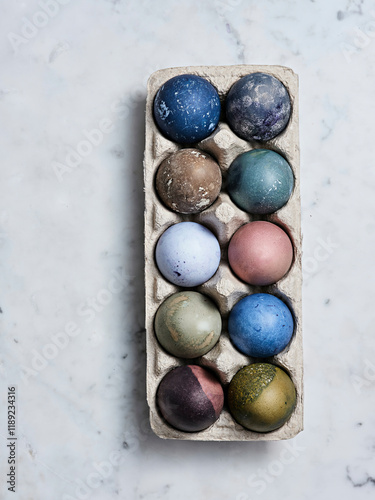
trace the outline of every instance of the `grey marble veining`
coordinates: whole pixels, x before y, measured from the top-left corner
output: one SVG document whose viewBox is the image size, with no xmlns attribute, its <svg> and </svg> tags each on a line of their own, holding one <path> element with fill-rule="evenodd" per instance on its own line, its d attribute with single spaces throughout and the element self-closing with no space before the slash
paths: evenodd
<svg viewBox="0 0 375 500">
<path fill-rule="evenodd" d="M 373 298 L 375 227 L 373 130 L 375 67 L 375 6 L 368 0 L 298 1 L 193 0 L 188 2 L 42 0 L 4 3 L 1 21 L 0 133 L 0 266 L 1 347 L 0 352 L 0 498 L 17 498 L 21 500 L 124 499 L 164 500 L 286 498 L 291 500 L 372 499 L 375 492 L 374 423 L 375 348 L 373 338 L 374 309 Z M 229 64 L 285 64 L 299 74 L 302 216 L 304 263 L 303 313 L 305 380 L 305 431 L 291 441 L 262 443 L 207 443 L 162 441 L 150 432 L 145 397 L 142 164 L 144 144 L 144 112 L 147 76 L 161 67 Z M 17 495 L 6 491 L 6 390 L 15 383 L 18 389 Z"/>
</svg>

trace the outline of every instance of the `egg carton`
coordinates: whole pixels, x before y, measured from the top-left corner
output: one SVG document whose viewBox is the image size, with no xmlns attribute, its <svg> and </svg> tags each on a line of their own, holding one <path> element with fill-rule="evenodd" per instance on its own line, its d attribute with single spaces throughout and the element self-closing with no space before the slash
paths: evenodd
<svg viewBox="0 0 375 500">
<path fill-rule="evenodd" d="M 242 441 L 279 440 L 292 438 L 303 429 L 303 376 L 301 298 L 302 278 L 301 261 L 300 190 L 298 117 L 298 77 L 291 69 L 281 66 L 238 65 L 234 66 L 201 66 L 170 68 L 157 71 L 149 77 L 146 107 L 146 134 L 144 166 L 145 212 L 144 222 L 145 252 L 145 309 L 147 361 L 147 399 L 150 410 L 150 421 L 153 431 L 161 438 L 208 441 Z M 271 432 L 260 433 L 247 430 L 234 420 L 225 404 L 219 419 L 206 430 L 193 433 L 185 432 L 175 429 L 164 420 L 157 406 L 156 395 L 159 383 L 171 369 L 186 364 L 196 364 L 211 369 L 221 381 L 225 392 L 230 381 L 240 368 L 256 361 L 269 362 L 281 367 L 289 374 L 296 388 L 297 402 L 291 418 L 280 428 Z M 158 89 L 169 79 L 180 74 L 193 74 L 207 79 L 218 91 L 222 105 L 222 115 L 217 128 L 211 135 L 194 146 L 213 156 L 219 164 L 223 175 L 223 187 L 217 200 L 207 209 L 196 215 L 183 215 L 175 213 L 163 205 L 155 191 L 155 174 L 161 162 L 182 147 L 164 137 L 155 124 L 153 116 L 153 102 Z M 182 289 L 168 282 L 159 272 L 154 257 L 156 244 L 159 238 L 168 227 L 182 221 L 195 221 L 209 228 L 218 238 L 222 253 L 220 265 L 214 276 L 208 281 L 193 289 L 212 298 L 219 308 L 223 321 L 223 330 L 217 345 L 204 356 L 191 360 L 179 359 L 167 353 L 157 341 L 154 330 L 154 319 L 157 309 L 166 298 Z M 266 142 L 245 141 L 234 134 L 225 122 L 225 98 L 231 86 L 243 76 L 257 72 L 268 73 L 279 79 L 289 91 L 292 107 L 290 119 L 284 131 L 275 138 Z M 255 216 L 242 211 L 231 200 L 225 190 L 226 171 L 232 162 L 240 153 L 259 148 L 266 148 L 276 151 L 286 158 L 292 168 L 295 179 L 293 192 L 287 204 L 276 212 L 265 216 Z M 291 309 L 295 322 L 293 337 L 286 349 L 277 355 L 261 360 L 249 357 L 239 352 L 230 341 L 227 329 L 227 317 L 232 308 L 242 297 L 259 292 L 270 293 L 282 299 Z M 274 285 L 261 287 L 245 284 L 234 275 L 228 264 L 227 251 L 229 240 L 239 227 L 254 220 L 264 220 L 275 223 L 283 228 L 291 238 L 294 248 L 294 258 L 290 271 Z"/>
</svg>

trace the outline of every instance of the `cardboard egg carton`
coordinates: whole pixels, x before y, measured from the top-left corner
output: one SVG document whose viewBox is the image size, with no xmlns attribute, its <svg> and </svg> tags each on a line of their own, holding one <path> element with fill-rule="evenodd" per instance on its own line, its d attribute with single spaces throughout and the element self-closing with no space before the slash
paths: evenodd
<svg viewBox="0 0 375 500">
<path fill-rule="evenodd" d="M 160 70 L 152 74 L 148 82 L 148 92 L 146 106 L 146 136 L 144 164 L 145 210 L 145 269 L 147 357 L 147 395 L 152 429 L 161 438 L 214 441 L 244 441 L 277 440 L 292 438 L 303 429 L 303 379 L 301 297 L 302 277 L 301 260 L 300 190 L 298 121 L 298 77 L 291 69 L 280 66 L 237 65 L 233 66 L 209 66 L 173 68 Z M 292 339 L 286 349 L 276 356 L 262 360 L 282 367 L 290 376 L 295 385 L 297 393 L 297 404 L 291 417 L 280 429 L 266 433 L 253 432 L 244 428 L 234 420 L 225 404 L 219 419 L 207 429 L 196 433 L 182 432 L 170 426 L 162 417 L 157 407 L 156 394 L 159 383 L 171 369 L 184 364 L 196 364 L 212 369 L 221 381 L 225 392 L 230 381 L 239 369 L 256 360 L 241 353 L 232 344 L 227 333 L 227 317 L 233 306 L 244 296 L 259 292 L 268 292 L 284 300 L 291 309 L 295 319 L 295 328 Z M 165 207 L 155 191 L 155 175 L 161 161 L 182 147 L 164 137 L 156 126 L 153 117 L 153 100 L 160 86 L 174 76 L 187 73 L 200 76 L 208 80 L 218 91 L 222 104 L 222 114 L 218 127 L 210 136 L 194 146 L 212 155 L 220 165 L 224 180 L 221 193 L 213 205 L 201 213 L 193 215 L 183 215 L 175 213 Z M 157 269 L 154 254 L 157 240 L 170 225 L 187 220 L 203 224 L 215 234 L 220 243 L 222 255 L 219 268 L 211 280 L 193 289 L 212 298 L 220 310 L 223 321 L 223 330 L 219 341 L 213 349 L 204 356 L 191 360 L 179 359 L 167 353 L 159 344 L 154 333 L 154 319 L 157 309 L 168 296 L 183 289 L 168 282 Z M 268 73 L 279 79 L 289 91 L 292 107 L 290 120 L 285 130 L 274 139 L 263 143 L 245 141 L 236 136 L 225 122 L 225 98 L 231 86 L 240 78 L 254 72 Z M 295 179 L 294 189 L 288 203 L 275 213 L 264 216 L 254 216 L 239 209 L 230 199 L 225 190 L 226 171 L 237 155 L 255 148 L 264 148 L 273 150 L 284 156 L 292 168 Z M 230 269 L 227 258 L 227 249 L 230 238 L 239 227 L 248 222 L 260 219 L 276 223 L 286 230 L 294 244 L 294 259 L 290 271 L 274 285 L 263 287 L 248 285 L 238 279 Z"/>
</svg>

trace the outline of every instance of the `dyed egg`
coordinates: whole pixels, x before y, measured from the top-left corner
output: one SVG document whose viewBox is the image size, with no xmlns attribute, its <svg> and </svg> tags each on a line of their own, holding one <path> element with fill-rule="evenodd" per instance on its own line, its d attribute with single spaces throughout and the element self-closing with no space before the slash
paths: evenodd
<svg viewBox="0 0 375 500">
<path fill-rule="evenodd" d="M 272 223 L 264 221 L 256 221 L 244 225 L 236 231 L 231 240 L 228 249 L 228 258 L 231 268 L 238 277 L 249 284 L 263 286 L 272 284 L 278 281 L 286 274 L 290 267 L 293 259 L 293 247 L 291 241 L 286 232 L 276 225 Z"/>
<path fill-rule="evenodd" d="M 227 190 L 232 200 L 238 207 L 247 212 L 255 214 L 268 214 L 276 211 L 286 204 L 289 199 L 293 189 L 294 183 L 294 179 L 292 169 L 286 160 L 280 155 L 274 151 L 263 149 L 259 149 L 246 152 L 238 156 L 233 162 L 228 170 L 227 183 Z"/>
<path fill-rule="evenodd" d="M 293 317 L 288 307 L 279 299 L 272 295 L 264 293 L 258 293 L 246 297 L 240 300 L 233 308 L 230 313 L 228 323 L 228 329 L 230 338 L 234 345 L 243 353 L 250 356 L 263 358 L 273 356 L 283 351 L 290 341 L 293 333 L 294 327 Z"/>
<path fill-rule="evenodd" d="M 195 287 L 205 282 L 214 275 L 219 265 L 221 256 L 219 242 L 211 231 L 204 226 L 200 224 L 192 222 L 181 222 L 169 227 L 158 240 L 155 253 L 157 265 L 162 275 L 173 284 L 184 287 Z"/>
<path fill-rule="evenodd" d="M 226 102 L 226 116 L 230 127 L 241 138 L 247 140 L 253 140 L 266 141 L 275 137 L 283 131 L 289 120 L 291 109 L 291 103 L 289 94 L 285 86 L 276 78 L 271 75 L 263 73 L 254 73 L 245 76 L 236 82 L 231 88 L 228 94 Z"/>
<path fill-rule="evenodd" d="M 222 386 L 213 374 L 209 371 L 197 365 L 189 365 L 176 368 L 171 371 L 164 377 L 159 386 L 157 394 L 157 402 L 163 416 L 168 423 L 177 429 L 188 432 L 198 432 L 205 429 L 214 423 L 218 418 L 223 408 L 224 396 Z"/>
<path fill-rule="evenodd" d="M 157 311 L 155 318 L 155 332 L 158 340 L 165 349 L 174 356 L 186 358 L 193 358 L 201 356 L 205 354 L 214 347 L 220 336 L 222 324 L 220 313 L 214 303 L 206 296 L 194 291 L 186 291 L 174 294 L 166 299 Z"/>
<path fill-rule="evenodd" d="M 237 422 L 246 428 L 253 431 L 260 432 L 270 432 L 284 425 L 291 415 L 296 405 L 296 391 L 292 381 L 285 371 L 274 365 L 266 363 L 255 363 L 241 369 L 233 378 L 229 385 L 228 394 L 228 404 L 230 412 Z"/>
<path fill-rule="evenodd" d="M 189 144 L 201 141 L 213 132 L 218 123 L 220 114 L 221 107 L 219 97 L 216 89 L 205 78 L 190 74 L 175 76 L 161 86 L 156 95 L 154 102 L 154 116 L 156 123 L 164 135 L 168 138 L 176 142 L 183 144 Z"/>
<path fill-rule="evenodd" d="M 208 155 L 196 149 L 182 149 L 173 154 L 162 162 L 157 172 L 156 179 L 156 188 L 160 197 L 167 207 L 179 213 L 187 214 L 198 213 L 209 207 L 216 199 L 220 193 L 222 178 L 219 165 Z"/>
</svg>

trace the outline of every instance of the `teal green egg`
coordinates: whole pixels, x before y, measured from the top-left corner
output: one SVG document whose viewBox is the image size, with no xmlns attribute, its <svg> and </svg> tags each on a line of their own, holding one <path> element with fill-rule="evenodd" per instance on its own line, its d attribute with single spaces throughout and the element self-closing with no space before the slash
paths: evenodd
<svg viewBox="0 0 375 500">
<path fill-rule="evenodd" d="M 257 214 L 269 214 L 278 210 L 288 202 L 294 187 L 294 178 L 292 170 L 288 162 L 279 154 L 273 151 L 264 149 L 254 149 L 240 155 L 236 158 L 228 169 L 227 182 L 227 190 L 233 202 L 240 208 L 248 213 Z"/>
<path fill-rule="evenodd" d="M 229 385 L 228 392 L 228 405 L 231 413 L 238 423 L 250 430 L 263 433 L 272 431 L 284 425 L 293 413 L 296 403 L 296 392 L 294 384 L 288 374 L 280 368 L 272 364 L 266 363 L 255 363 L 244 367 L 236 373 Z"/>
<path fill-rule="evenodd" d="M 185 358 L 195 358 L 203 355 L 212 349 L 217 342 L 221 334 L 222 322 L 220 313 L 213 301 L 206 296 L 200 293 L 192 291 L 186 291 L 173 294 L 164 301 L 156 313 L 154 325 L 156 337 L 166 351 L 175 356 Z"/>
</svg>

